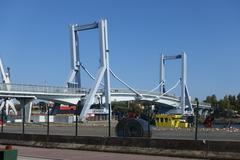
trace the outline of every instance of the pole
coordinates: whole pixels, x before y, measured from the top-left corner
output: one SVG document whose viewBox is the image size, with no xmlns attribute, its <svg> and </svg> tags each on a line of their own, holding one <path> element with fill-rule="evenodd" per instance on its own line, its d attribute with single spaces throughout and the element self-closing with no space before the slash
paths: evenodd
<svg viewBox="0 0 240 160">
<path fill-rule="evenodd" d="M 111 113 L 111 104 L 108 103 L 108 111 L 109 109 L 108 116 L 108 137 L 111 137 L 111 116 L 112 118 Z"/>
<path fill-rule="evenodd" d="M 186 97 L 185 93 L 186 87 L 186 66 L 187 68 L 186 64 L 186 61 L 187 57 L 186 59 L 186 54 L 183 52 L 181 56 L 182 62 L 182 66 L 181 70 L 182 68 L 181 79 L 182 84 L 181 87 L 181 98 L 182 112 L 183 116 L 185 114 L 185 110 L 186 104 L 185 105 Z"/>
<path fill-rule="evenodd" d="M 49 132 L 50 130 L 49 126 L 50 122 L 49 124 L 50 119 L 49 121 L 50 117 L 50 110 L 48 105 L 47 108 L 47 136 L 49 136 Z"/>
<path fill-rule="evenodd" d="M 198 113 L 199 107 L 199 103 L 198 99 L 196 99 L 197 103 L 197 105 L 195 113 L 195 140 L 199 139 L 198 138 Z"/>
<path fill-rule="evenodd" d="M 3 128 L 4 120 L 3 111 L 4 107 L 2 107 L 1 116 L 2 123 L 1 126 L 1 133 L 3 133 Z M 2 103 L 4 103 L 3 101 Z"/>
<path fill-rule="evenodd" d="M 148 137 L 150 137 L 150 106 L 148 104 L 148 109 L 147 107 L 148 113 Z"/>
<path fill-rule="evenodd" d="M 75 117 L 75 122 L 76 120 L 75 125 L 75 136 L 78 136 L 78 105 L 76 106 Z"/>
<path fill-rule="evenodd" d="M 25 106 L 23 106 L 22 111 L 22 133 L 24 136 L 25 132 Z M 25 104 L 25 103 L 24 102 L 24 104 Z"/>
<path fill-rule="evenodd" d="M 159 83 L 165 82 L 165 67 L 164 64 L 165 66 L 164 61 L 164 56 L 165 55 L 161 54 L 160 61 L 160 82 Z M 163 83 L 160 87 L 160 94 L 163 94 L 164 92 L 164 85 Z"/>
</svg>

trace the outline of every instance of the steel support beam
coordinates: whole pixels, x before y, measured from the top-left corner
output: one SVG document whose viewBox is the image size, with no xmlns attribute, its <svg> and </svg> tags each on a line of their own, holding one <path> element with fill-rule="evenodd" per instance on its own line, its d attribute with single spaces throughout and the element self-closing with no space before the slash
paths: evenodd
<svg viewBox="0 0 240 160">
<path fill-rule="evenodd" d="M 185 114 L 186 100 L 186 96 L 185 92 L 186 88 L 186 77 L 187 79 L 186 74 L 186 68 L 187 70 L 186 66 L 187 68 L 186 64 L 187 66 L 186 62 L 187 58 L 185 53 L 183 52 L 181 57 L 182 63 L 181 67 L 182 65 L 181 71 L 182 69 L 181 74 L 181 102 L 182 110 L 182 114 Z"/>
<path fill-rule="evenodd" d="M 98 28 L 98 22 L 94 22 L 94 23 L 82 25 L 74 25 L 74 31 L 80 31 L 89 30 L 93 29 Z"/>
<path fill-rule="evenodd" d="M 177 55 L 173 56 L 164 56 L 164 58 L 162 59 L 166 60 L 170 60 L 181 59 L 182 57 L 181 56 L 183 55 Z"/>
<path fill-rule="evenodd" d="M 165 65 L 164 56 L 165 55 L 161 54 L 160 61 L 160 83 L 164 83 L 161 85 L 160 86 L 160 94 L 164 94 L 165 90 L 164 92 L 165 88 L 164 90 L 165 84 Z"/>
<path fill-rule="evenodd" d="M 24 116 L 25 122 L 30 123 L 32 111 L 32 101 L 35 99 L 25 98 L 19 98 L 21 99 L 17 99 L 19 100 L 22 107 L 22 114 L 24 109 Z"/>
<path fill-rule="evenodd" d="M 70 33 L 71 57 L 71 73 L 70 77 L 68 81 L 68 87 L 71 88 L 79 88 L 81 87 L 80 72 L 80 68 L 79 51 L 79 45 L 78 34 L 76 30 L 75 29 L 76 26 L 75 25 L 71 25 L 70 28 Z"/>
</svg>

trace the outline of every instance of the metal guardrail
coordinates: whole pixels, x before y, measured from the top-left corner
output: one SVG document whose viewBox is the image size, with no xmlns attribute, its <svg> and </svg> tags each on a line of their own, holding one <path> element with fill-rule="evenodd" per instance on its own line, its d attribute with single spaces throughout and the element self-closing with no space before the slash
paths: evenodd
<svg viewBox="0 0 240 160">
<path fill-rule="evenodd" d="M 16 84 L 6 84 L 0 83 L 0 91 L 5 91 L 22 92 L 26 92 L 43 93 L 56 93 L 73 94 L 86 94 L 87 92 L 87 90 L 82 88 L 76 88 L 58 87 L 52 86 L 34 85 Z"/>
</svg>

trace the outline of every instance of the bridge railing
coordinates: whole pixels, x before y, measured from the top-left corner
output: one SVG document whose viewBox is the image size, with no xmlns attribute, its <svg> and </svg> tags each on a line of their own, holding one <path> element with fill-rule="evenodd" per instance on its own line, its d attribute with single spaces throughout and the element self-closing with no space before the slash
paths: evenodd
<svg viewBox="0 0 240 160">
<path fill-rule="evenodd" d="M 0 83 L 0 91 L 8 91 L 19 92 L 23 92 L 46 93 L 58 93 L 76 94 L 87 93 L 87 90 L 82 88 L 73 88 L 61 87 L 51 86 L 39 85 L 35 85 L 17 84 L 6 84 Z"/>
<path fill-rule="evenodd" d="M 129 93 L 136 94 L 134 92 L 129 89 L 119 88 L 112 88 L 111 91 L 113 93 Z M 148 95 L 153 95 L 158 96 L 161 94 L 157 92 L 152 92 L 141 90 L 136 90 L 141 94 Z M 167 94 L 163 95 L 166 97 L 174 98 L 178 98 L 179 100 L 179 98 L 173 95 Z M 99 92 L 103 92 L 103 90 L 99 90 Z"/>
<path fill-rule="evenodd" d="M 0 83 L 0 91 L 20 92 L 26 92 L 41 93 L 66 94 L 88 94 L 89 92 L 89 90 L 82 88 L 74 88 L 60 87 L 54 86 L 40 85 L 36 85 L 18 84 L 12 84 Z M 129 93 L 136 94 L 129 89 L 119 88 L 112 88 L 111 91 L 111 93 L 120 93 L 129 94 Z M 139 93 L 145 95 L 152 95 L 159 96 L 159 93 L 155 92 L 144 91 L 142 90 L 138 90 Z M 169 97 L 176 98 L 175 96 L 167 94 L 163 96 Z M 99 88 L 98 93 L 104 93 L 104 90 Z"/>
<path fill-rule="evenodd" d="M 111 91 L 113 93 L 133 93 L 134 94 L 134 92 L 133 92 L 129 89 L 119 88 L 112 88 Z M 143 90 L 137 90 L 139 93 L 144 94 L 148 94 L 155 95 L 159 96 L 160 93 L 155 92 L 151 92 Z M 167 94 L 166 95 L 167 96 L 172 97 L 176 97 L 175 96 Z"/>
</svg>

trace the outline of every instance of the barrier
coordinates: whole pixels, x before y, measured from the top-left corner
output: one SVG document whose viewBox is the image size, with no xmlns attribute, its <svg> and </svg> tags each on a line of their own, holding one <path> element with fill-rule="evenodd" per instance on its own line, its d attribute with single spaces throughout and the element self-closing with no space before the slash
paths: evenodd
<svg viewBox="0 0 240 160">
<path fill-rule="evenodd" d="M 185 157 L 194 158 L 227 159 L 239 159 L 240 155 L 240 141 L 215 141 L 187 140 L 165 139 L 136 138 L 129 138 L 107 137 L 89 137 L 63 136 L 57 135 L 51 136 L 24 134 L 26 135 L 18 134 L 10 134 L 2 133 L 0 136 L 0 144 L 6 144 L 37 147 L 59 148 L 68 149 L 79 149 L 84 150 L 105 151 L 110 152 L 131 153 L 140 154 L 157 155 L 168 156 Z"/>
</svg>

